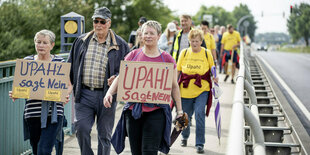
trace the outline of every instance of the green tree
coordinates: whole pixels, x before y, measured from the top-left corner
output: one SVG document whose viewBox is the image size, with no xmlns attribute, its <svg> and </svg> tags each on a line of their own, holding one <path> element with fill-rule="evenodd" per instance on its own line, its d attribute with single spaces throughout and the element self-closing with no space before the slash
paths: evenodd
<svg viewBox="0 0 310 155">
<path fill-rule="evenodd" d="M 106 6 L 112 11 L 112 24 L 111 28 L 118 34 L 126 40 L 128 37 L 131 31 L 138 28 L 137 22 L 141 16 L 144 16 L 151 20 L 156 20 L 160 22 L 165 29 L 167 23 L 174 19 L 174 18 L 170 9 L 162 3 L 162 0 L 81 0 L 74 0 L 76 1 L 68 0 L 7 0 L 0 3 L 0 61 L 18 58 L 22 58 L 28 55 L 37 53 L 35 51 L 33 39 L 36 32 L 42 29 L 48 29 L 52 31 L 56 34 L 56 45 L 51 53 L 58 53 L 60 49 L 60 17 L 63 15 L 73 11 L 85 17 L 85 31 L 87 32 L 92 29 L 92 16 L 95 8 Z"/>
<path fill-rule="evenodd" d="M 240 26 L 240 30 L 239 31 L 241 36 L 248 34 L 252 41 L 253 39 L 254 41 L 255 31 L 257 27 L 256 28 L 256 23 L 252 14 L 251 13 L 251 12 L 246 4 L 241 4 L 238 6 L 236 6 L 232 12 L 233 17 L 235 20 L 235 22 L 231 24 L 233 24 L 236 29 L 238 25 L 237 24 L 240 18 L 247 15 L 252 15 L 250 16 L 252 17 L 248 18 L 242 22 L 241 22 Z M 249 25 L 246 29 L 243 24 L 246 20 L 247 21 L 249 22 Z"/>
<path fill-rule="evenodd" d="M 295 5 L 291 14 L 289 17 L 287 24 L 287 25 L 289 32 L 289 33 L 292 37 L 294 42 L 302 38 L 305 40 L 306 44 L 306 46 L 309 46 L 309 42 L 310 32 L 309 33 L 310 27 L 310 5 L 305 3 L 301 3 L 300 5 Z"/>
<path fill-rule="evenodd" d="M 226 11 L 224 8 L 216 6 L 212 6 L 209 8 L 208 8 L 204 5 L 202 5 L 199 10 L 193 18 L 193 21 L 199 25 L 202 20 L 204 15 L 212 15 L 212 25 L 209 26 L 213 27 L 215 25 L 220 25 L 227 26 L 225 25 L 234 23 L 235 18 L 233 18 L 231 13 Z"/>
</svg>

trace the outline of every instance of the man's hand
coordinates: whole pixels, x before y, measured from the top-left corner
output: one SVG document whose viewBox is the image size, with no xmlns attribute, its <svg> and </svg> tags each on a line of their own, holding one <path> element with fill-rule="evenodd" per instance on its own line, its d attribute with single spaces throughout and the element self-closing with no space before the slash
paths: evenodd
<svg viewBox="0 0 310 155">
<path fill-rule="evenodd" d="M 110 93 L 106 93 L 106 94 L 103 100 L 104 106 L 107 108 L 111 108 L 111 104 L 112 104 L 113 97 Z"/>
<path fill-rule="evenodd" d="M 111 85 L 116 77 L 114 74 L 113 76 L 111 76 L 108 80 L 108 86 L 112 86 Z"/>
<path fill-rule="evenodd" d="M 12 95 L 12 91 L 9 91 L 9 96 L 12 100 L 14 103 L 17 98 L 13 98 Z"/>
</svg>

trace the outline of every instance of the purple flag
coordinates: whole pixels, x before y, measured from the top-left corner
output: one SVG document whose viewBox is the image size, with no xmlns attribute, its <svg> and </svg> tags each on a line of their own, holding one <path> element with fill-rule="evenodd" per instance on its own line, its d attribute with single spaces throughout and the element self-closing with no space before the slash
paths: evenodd
<svg viewBox="0 0 310 155">
<path fill-rule="evenodd" d="M 219 99 L 218 99 L 221 94 L 222 93 L 218 84 L 214 82 L 213 88 L 212 89 L 212 93 L 215 99 L 216 100 L 214 100 L 216 104 L 215 111 L 215 121 L 216 129 L 219 141 L 220 141 L 221 135 L 221 119 L 220 106 Z M 216 78 L 216 71 L 215 67 L 212 67 L 211 70 L 212 73 L 215 78 Z"/>
</svg>

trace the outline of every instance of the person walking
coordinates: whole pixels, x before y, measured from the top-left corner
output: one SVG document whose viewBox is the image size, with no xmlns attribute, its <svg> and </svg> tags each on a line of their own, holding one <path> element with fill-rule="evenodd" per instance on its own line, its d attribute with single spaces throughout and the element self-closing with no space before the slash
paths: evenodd
<svg viewBox="0 0 310 155">
<path fill-rule="evenodd" d="M 135 103 L 133 102 L 128 102 L 124 107 L 120 120 L 116 128 L 112 139 L 112 143 L 115 149 L 116 153 L 120 154 L 123 150 L 125 146 L 125 136 L 128 136 L 132 155 L 157 155 L 159 150 L 160 151 L 166 154 L 169 152 L 171 125 L 172 118 L 171 113 L 170 104 Z M 144 61 L 145 63 L 152 62 L 157 62 L 174 63 L 174 74 L 172 84 L 172 96 L 176 104 L 178 118 L 183 115 L 179 87 L 177 81 L 177 74 L 175 61 L 170 54 L 158 48 L 158 43 L 161 33 L 161 25 L 156 21 L 149 21 L 142 25 L 142 37 L 145 43 L 144 47 L 141 49 L 137 49 L 132 51 L 126 56 L 125 60 L 130 61 Z M 114 98 L 113 96 L 117 91 L 119 78 L 117 77 L 113 82 L 104 99 L 104 103 L 105 107 L 111 107 L 111 102 Z"/>
<path fill-rule="evenodd" d="M 24 115 L 24 139 L 26 142 L 29 138 L 32 149 L 32 154 L 37 155 L 51 155 L 54 146 L 57 140 L 62 141 L 62 132 L 64 113 L 64 104 L 69 103 L 69 95 L 66 95 L 66 103 L 52 101 L 27 99 L 25 104 Z M 41 30 L 35 34 L 34 41 L 37 54 L 28 56 L 23 59 L 28 60 L 40 61 L 57 62 L 65 62 L 63 58 L 59 56 L 54 55 L 50 53 L 53 48 L 55 44 L 55 40 L 56 36 L 52 31 L 48 30 Z M 12 97 L 12 91 L 10 91 L 8 96 L 14 101 L 17 99 Z M 70 94 L 73 87 L 69 84 L 68 89 L 68 94 Z M 39 93 L 44 93 L 43 91 Z"/>
<path fill-rule="evenodd" d="M 128 45 L 130 49 L 134 46 L 136 42 L 137 32 L 138 31 L 133 31 L 135 30 L 131 31 L 128 42 Z M 138 30 L 147 20 L 148 19 L 144 17 L 140 17 L 139 21 L 138 22 L 138 26 L 139 26 Z"/>
<path fill-rule="evenodd" d="M 228 61 L 232 57 L 233 57 L 232 75 L 231 83 L 235 84 L 234 83 L 234 75 L 236 67 L 236 65 L 238 61 L 237 49 L 240 45 L 240 39 L 241 41 L 240 33 L 234 30 L 234 28 L 232 25 L 228 25 L 227 27 L 228 31 L 224 33 L 221 41 L 222 45 L 221 46 L 221 56 L 225 62 L 224 63 L 225 71 L 227 74 Z M 225 77 L 224 81 L 225 83 L 229 76 L 228 73 Z"/>
<path fill-rule="evenodd" d="M 209 22 L 205 20 L 201 21 L 201 22 L 200 26 L 204 34 L 204 40 L 206 44 L 206 48 L 210 50 L 211 50 L 215 64 L 216 65 L 217 65 L 217 61 L 216 48 L 215 41 L 213 36 L 210 32 L 209 27 Z"/>
<path fill-rule="evenodd" d="M 219 73 L 222 73 L 223 68 L 222 63 L 222 58 L 220 53 L 221 49 L 221 42 L 223 35 L 226 31 L 226 30 L 225 26 L 221 26 L 220 29 L 220 31 L 218 35 L 219 40 L 218 41 L 216 47 L 217 45 L 217 51 L 219 54 L 218 53 L 219 58 L 218 56 L 219 69 Z"/>
<path fill-rule="evenodd" d="M 90 136 L 91 130 L 96 118 L 98 137 L 98 155 L 110 155 L 111 144 L 110 141 L 115 118 L 116 100 L 111 103 L 111 108 L 105 108 L 103 105 L 103 100 L 104 96 L 114 79 L 119 73 L 120 61 L 124 59 L 125 55 L 129 52 L 129 48 L 126 42 L 119 36 L 110 29 L 111 25 L 111 17 L 112 15 L 109 9 L 105 7 L 100 7 L 94 11 L 92 18 L 93 20 L 93 30 L 76 38 L 72 46 L 68 60 L 71 64 L 70 79 L 73 85 L 73 91 L 75 99 L 75 105 L 76 117 L 75 126 L 77 131 L 76 134 L 82 155 L 94 155 L 93 151 L 91 147 L 91 138 Z"/>
<path fill-rule="evenodd" d="M 173 46 L 170 53 L 172 53 L 172 57 L 177 61 L 179 54 L 183 49 L 188 48 L 190 44 L 189 43 L 188 37 L 189 31 L 193 28 L 191 27 L 192 23 L 192 19 L 191 16 L 185 14 L 180 16 L 180 21 L 182 29 L 180 30 L 174 38 L 174 40 L 172 44 Z M 204 41 L 202 42 L 202 46 L 206 48 L 206 45 Z"/>
<path fill-rule="evenodd" d="M 196 140 L 195 144 L 197 153 L 204 153 L 205 135 L 205 118 L 208 114 L 212 104 L 212 93 L 210 92 L 212 84 L 210 70 L 211 72 L 211 68 L 215 66 L 214 63 L 213 57 L 210 50 L 206 49 L 201 46 L 204 36 L 202 31 L 198 29 L 194 29 L 189 32 L 190 47 L 181 51 L 177 64 L 177 68 L 178 72 L 180 91 L 183 110 L 188 114 L 189 121 L 191 120 L 191 116 L 195 113 L 196 125 Z M 190 135 L 190 127 L 189 127 L 182 131 L 182 136 L 181 147 L 187 147 L 187 141 Z M 213 78 L 216 83 L 219 78 Z M 205 113 L 205 107 L 207 104 L 207 110 Z"/>
<path fill-rule="evenodd" d="M 164 32 L 161 36 L 158 42 L 158 44 L 159 48 L 169 53 L 171 52 L 173 40 L 175 36 L 176 30 L 177 32 L 176 26 L 175 24 L 171 22 L 172 23 L 168 23 L 167 27 Z"/>
</svg>

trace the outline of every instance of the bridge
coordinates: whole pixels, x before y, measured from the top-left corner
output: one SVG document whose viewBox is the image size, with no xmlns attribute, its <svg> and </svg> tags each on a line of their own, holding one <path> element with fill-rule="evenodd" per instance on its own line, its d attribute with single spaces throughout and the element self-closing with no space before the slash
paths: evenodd
<svg viewBox="0 0 310 155">
<path fill-rule="evenodd" d="M 304 128 L 304 122 L 297 116 L 304 114 L 295 112 L 287 100 L 286 95 L 282 92 L 273 76 L 274 76 L 267 67 L 265 60 L 249 47 L 242 44 L 240 52 L 240 66 L 235 85 L 223 82 L 224 75 L 220 74 L 220 80 L 219 84 L 223 91 L 223 95 L 220 97 L 222 126 L 221 140 L 218 139 L 214 120 L 214 114 L 215 106 L 211 110 L 210 115 L 206 120 L 206 135 L 205 154 L 265 154 L 269 155 L 278 154 L 309 154 L 310 150 L 310 139 L 308 131 Z M 13 103 L 8 97 L 8 93 L 12 88 L 15 61 L 0 62 L 0 122 L 0 154 L 6 155 L 25 154 L 31 154 L 31 148 L 28 141 L 23 142 L 23 120 L 24 100 L 20 99 Z M 74 132 L 74 103 L 70 102 L 65 106 L 65 115 L 68 121 L 68 126 L 64 129 L 66 134 L 64 142 L 64 154 L 80 154 L 79 147 Z M 174 155 L 194 154 L 195 142 L 195 123 L 193 120 L 191 130 L 191 135 L 189 139 L 187 147 L 180 147 L 180 136 L 172 147 L 169 154 Z M 96 154 L 97 140 L 96 126 L 94 126 L 92 133 L 92 145 Z M 116 124 L 119 119 L 123 104 L 118 104 L 116 114 Z M 125 149 L 123 155 L 131 154 L 129 144 L 127 139 Z M 67 59 L 67 54 L 60 54 Z M 111 154 L 116 154 L 113 149 Z"/>
</svg>

